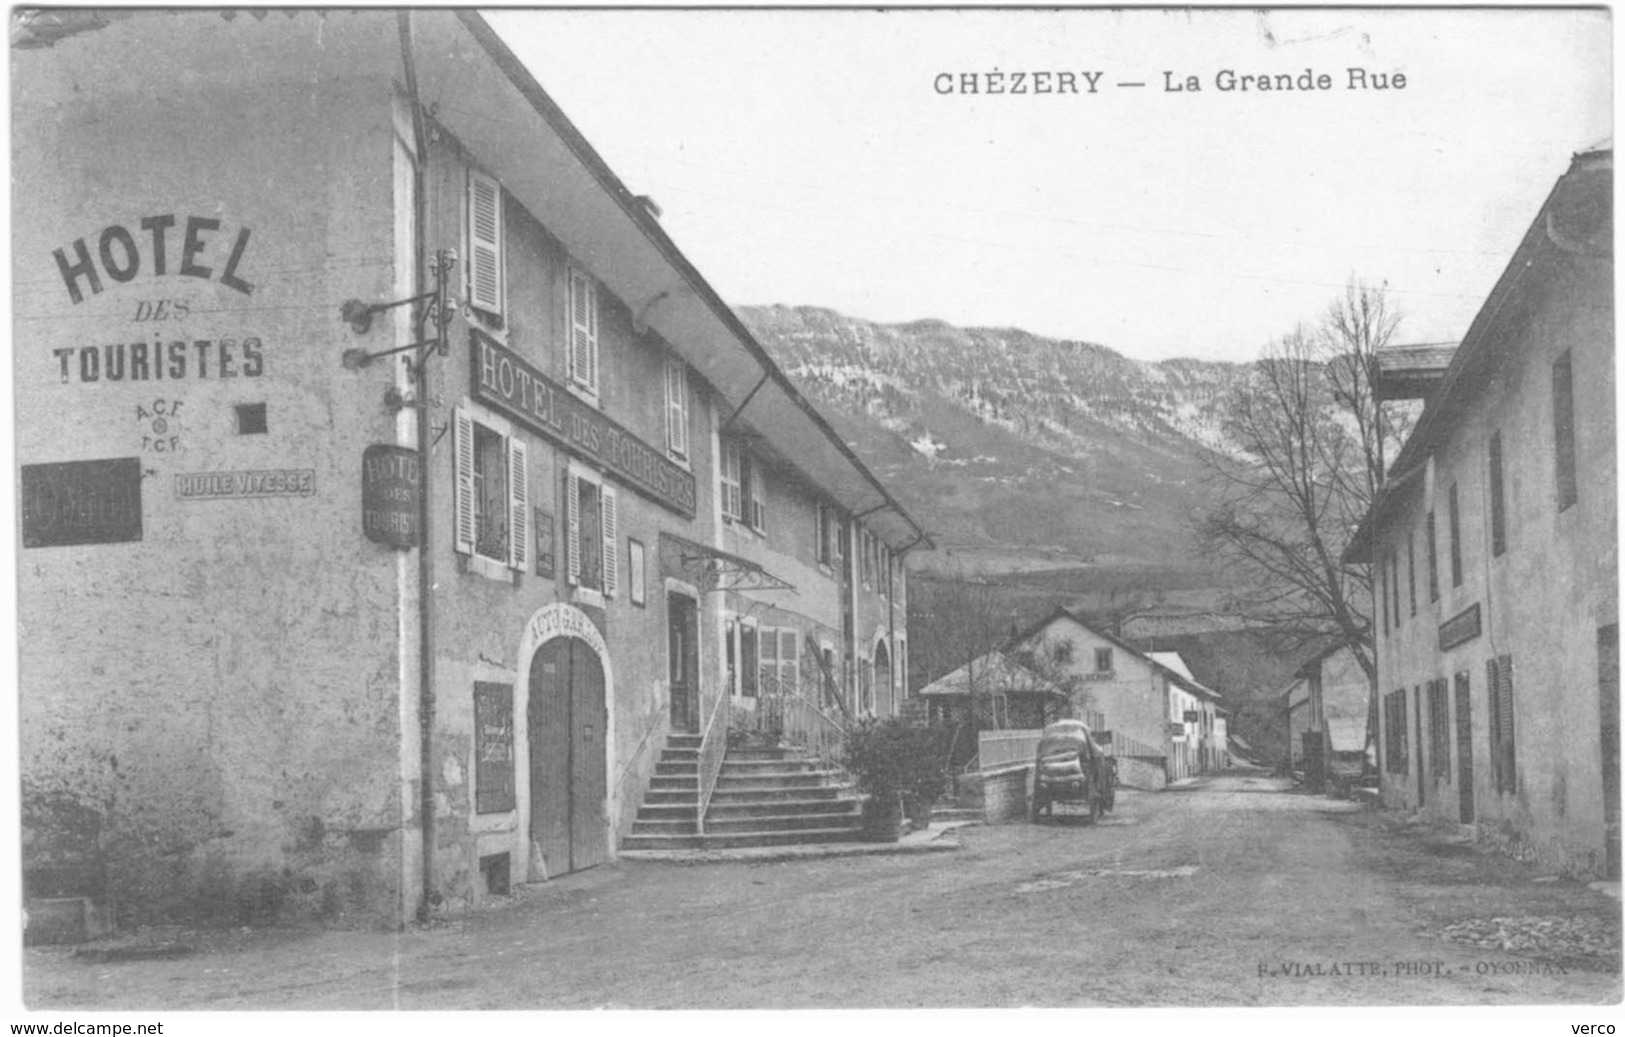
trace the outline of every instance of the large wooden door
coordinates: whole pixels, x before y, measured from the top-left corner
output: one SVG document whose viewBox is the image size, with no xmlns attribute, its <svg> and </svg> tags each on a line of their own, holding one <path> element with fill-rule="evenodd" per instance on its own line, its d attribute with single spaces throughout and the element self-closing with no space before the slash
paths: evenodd
<svg viewBox="0 0 1625 1037">
<path fill-rule="evenodd" d="M 1598 629 L 1600 718 L 1606 866 L 1608 876 L 1617 881 L 1621 874 L 1621 795 L 1619 771 L 1620 759 L 1620 712 L 1619 631 L 1616 623 Z"/>
<path fill-rule="evenodd" d="M 606 726 L 607 717 L 602 666 L 595 652 L 585 642 L 572 638 L 556 638 L 543 645 L 533 657 L 530 675 L 529 714 L 531 837 L 540 849 L 548 876 L 557 875 L 603 863 L 607 858 L 607 837 L 604 819 Z"/>
<path fill-rule="evenodd" d="M 699 728 L 698 705 L 698 637 L 697 610 L 694 600 L 682 594 L 667 593 L 668 630 L 668 660 L 671 695 L 670 709 L 673 730 L 680 732 L 697 732 Z"/>
</svg>

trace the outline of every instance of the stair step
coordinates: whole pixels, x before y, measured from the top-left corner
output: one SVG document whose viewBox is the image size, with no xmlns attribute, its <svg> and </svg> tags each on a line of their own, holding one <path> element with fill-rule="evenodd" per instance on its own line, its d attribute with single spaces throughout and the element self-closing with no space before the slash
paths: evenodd
<svg viewBox="0 0 1625 1037">
<path fill-rule="evenodd" d="M 740 759 L 734 753 L 730 753 L 724 758 L 723 769 L 743 772 L 776 771 L 799 772 L 816 770 L 827 771 L 828 767 L 816 759 L 793 757 L 749 759 Z"/>
<path fill-rule="evenodd" d="M 698 769 L 698 760 L 672 761 L 661 759 L 655 764 L 655 776 L 690 776 L 697 775 Z"/>
<path fill-rule="evenodd" d="M 771 789 L 782 788 L 810 788 L 830 786 L 839 784 L 837 777 L 831 774 L 812 772 L 801 774 L 731 774 L 724 771 L 718 778 L 717 789 L 747 787 Z"/>
<path fill-rule="evenodd" d="M 698 779 L 696 775 L 684 776 L 658 775 L 650 779 L 650 789 L 661 791 L 679 791 L 683 790 L 698 791 Z"/>
<path fill-rule="evenodd" d="M 704 836 L 704 848 L 731 848 L 856 841 L 860 839 L 862 834 L 861 825 L 788 831 L 759 832 Z"/>
<path fill-rule="evenodd" d="M 666 743 L 667 748 L 676 748 L 681 747 L 698 749 L 703 741 L 703 736 L 698 734 L 674 733 L 667 736 Z"/>
<path fill-rule="evenodd" d="M 747 817 L 707 818 L 705 829 L 707 834 L 726 835 L 768 832 L 781 832 L 811 830 L 842 829 L 861 825 L 861 809 L 849 809 L 844 811 L 815 814 L 780 816 L 770 815 Z"/>
<path fill-rule="evenodd" d="M 709 821 L 746 817 L 828 814 L 834 812 L 846 812 L 862 803 L 855 797 L 806 798 L 720 799 L 714 797 L 710 803 L 707 816 Z"/>
<path fill-rule="evenodd" d="M 686 835 L 629 835 L 621 841 L 621 850 L 655 850 L 698 849 L 702 847 L 702 838 L 694 833 Z"/>
<path fill-rule="evenodd" d="M 683 804 L 692 809 L 696 807 L 698 798 L 697 787 L 691 787 L 686 789 L 661 789 L 651 788 L 645 795 L 643 805 L 672 805 Z"/>
<path fill-rule="evenodd" d="M 646 818 L 651 820 L 681 817 L 693 818 L 697 811 L 697 798 L 684 801 L 658 802 L 645 802 L 638 808 L 637 819 L 641 820 Z"/>
<path fill-rule="evenodd" d="M 674 835 L 693 834 L 697 832 L 698 826 L 694 816 L 684 819 L 646 819 L 642 817 L 636 819 L 631 831 L 631 836 L 656 835 Z"/>
<path fill-rule="evenodd" d="M 713 792 L 712 803 L 781 799 L 829 799 L 846 798 L 856 794 L 851 786 L 828 784 L 774 785 L 731 783 L 727 784 L 719 783 Z"/>
<path fill-rule="evenodd" d="M 698 747 L 688 748 L 681 748 L 668 746 L 662 750 L 661 760 L 674 761 L 690 760 L 697 761 L 700 751 Z"/>
</svg>

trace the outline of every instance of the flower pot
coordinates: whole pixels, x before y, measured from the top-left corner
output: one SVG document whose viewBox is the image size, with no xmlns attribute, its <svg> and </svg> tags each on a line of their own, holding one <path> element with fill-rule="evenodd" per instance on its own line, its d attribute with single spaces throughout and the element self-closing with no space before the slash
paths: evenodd
<svg viewBox="0 0 1625 1037">
<path fill-rule="evenodd" d="M 863 811 L 863 832 L 865 840 L 870 842 L 895 843 L 901 838 L 902 806 L 899 796 L 895 793 L 871 796 L 865 801 Z"/>
</svg>

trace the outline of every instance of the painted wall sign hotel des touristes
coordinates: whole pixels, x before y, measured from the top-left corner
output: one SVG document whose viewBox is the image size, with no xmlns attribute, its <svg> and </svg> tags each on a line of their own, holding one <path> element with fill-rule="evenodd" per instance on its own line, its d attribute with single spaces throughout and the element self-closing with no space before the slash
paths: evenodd
<svg viewBox="0 0 1625 1037">
<path fill-rule="evenodd" d="M 669 509 L 687 517 L 695 515 L 696 485 L 694 476 L 612 420 L 547 377 L 506 348 L 477 330 L 471 330 L 472 383 L 475 397 L 557 443 L 569 451 L 617 475 L 634 490 Z"/>
</svg>

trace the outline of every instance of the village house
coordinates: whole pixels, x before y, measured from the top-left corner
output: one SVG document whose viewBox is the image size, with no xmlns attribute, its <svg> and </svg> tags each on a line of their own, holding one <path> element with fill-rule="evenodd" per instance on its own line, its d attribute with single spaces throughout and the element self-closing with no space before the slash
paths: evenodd
<svg viewBox="0 0 1625 1037">
<path fill-rule="evenodd" d="M 1293 682 L 1281 696 L 1287 713 L 1290 757 L 1293 768 L 1305 770 L 1307 784 L 1318 790 L 1335 767 L 1339 774 L 1357 778 L 1376 757 L 1368 736 L 1370 705 L 1370 683 L 1363 668 L 1346 645 L 1334 644 L 1316 653 L 1296 670 Z"/>
<path fill-rule="evenodd" d="M 1079 706 L 1100 714 L 1103 731 L 1109 733 L 1117 756 L 1158 759 L 1166 781 L 1176 781 L 1220 767 L 1216 738 L 1219 694 L 1196 681 L 1178 658 L 1160 661 L 1119 639 L 1091 627 L 1064 608 L 1058 608 L 1016 640 L 1048 660 L 1056 676 L 1076 688 L 1074 697 Z"/>
<path fill-rule="evenodd" d="M 31 905 L 83 903 L 82 929 L 154 919 L 265 920 L 287 915 L 384 923 L 466 909 L 494 892 L 609 861 L 627 837 L 662 758 L 686 761 L 691 817 L 721 762 L 730 717 L 767 695 L 801 695 L 838 714 L 893 714 L 907 684 L 905 553 L 925 540 L 920 528 L 802 395 L 660 227 L 658 205 L 624 185 L 484 21 L 471 10 L 39 11 L 20 16 L 13 39 L 13 254 L 21 540 L 18 573 L 24 883 Z"/>
<path fill-rule="evenodd" d="M 1578 154 L 1553 188 L 1451 359 L 1345 556 L 1373 567 L 1382 796 L 1386 805 L 1473 827 L 1478 835 L 1531 854 L 1546 867 L 1575 875 L 1619 874 L 1617 505 L 1614 382 L 1611 144 Z"/>
</svg>

